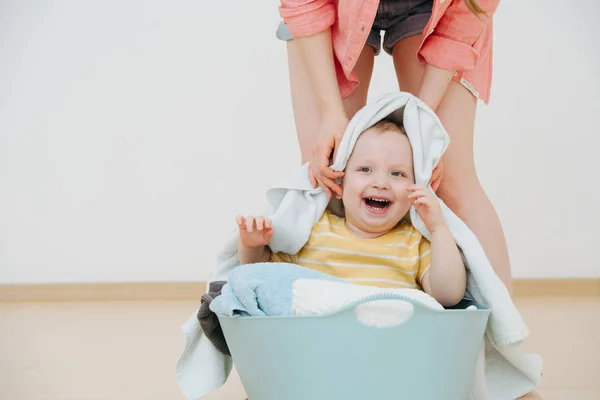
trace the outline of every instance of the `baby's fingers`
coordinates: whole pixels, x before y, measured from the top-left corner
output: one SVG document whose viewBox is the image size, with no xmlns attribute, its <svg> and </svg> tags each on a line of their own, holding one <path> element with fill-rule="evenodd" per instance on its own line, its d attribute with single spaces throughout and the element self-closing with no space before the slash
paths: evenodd
<svg viewBox="0 0 600 400">
<path fill-rule="evenodd" d="M 273 229 L 269 228 L 265 230 L 264 237 L 267 243 L 270 242 L 271 239 L 273 235 Z"/>
<path fill-rule="evenodd" d="M 423 189 L 423 187 L 419 185 L 415 184 L 411 184 L 406 187 L 406 189 L 407 191 L 412 192 L 422 189 Z"/>
<path fill-rule="evenodd" d="M 428 191 L 429 189 L 425 186 L 420 185 L 416 184 L 411 184 L 406 187 L 406 190 L 410 192 L 419 191 Z"/>
<path fill-rule="evenodd" d="M 256 227 L 257 231 L 263 231 L 264 227 L 264 218 L 262 217 L 257 217 L 256 220 Z"/>
<path fill-rule="evenodd" d="M 426 194 L 423 190 L 419 189 L 417 189 L 408 195 L 408 198 L 411 199 L 415 199 L 420 198 L 426 196 Z"/>
<path fill-rule="evenodd" d="M 421 197 L 412 201 L 412 204 L 416 206 L 417 205 L 424 205 L 428 206 L 432 204 L 431 203 L 429 199 L 425 197 Z"/>
<path fill-rule="evenodd" d="M 255 220 L 254 217 L 250 216 L 246 218 L 246 229 L 248 233 L 249 233 L 253 232 L 254 228 L 254 224 Z"/>
<path fill-rule="evenodd" d="M 236 222 L 238 226 L 239 229 L 244 229 L 245 219 L 243 216 L 239 215 L 237 216 L 236 217 Z"/>
<path fill-rule="evenodd" d="M 236 219 L 239 229 L 246 230 L 249 234 L 256 230 L 257 231 L 261 231 L 269 229 L 272 227 L 272 221 L 268 218 L 248 216 L 246 219 L 242 216 L 238 215 Z"/>
</svg>

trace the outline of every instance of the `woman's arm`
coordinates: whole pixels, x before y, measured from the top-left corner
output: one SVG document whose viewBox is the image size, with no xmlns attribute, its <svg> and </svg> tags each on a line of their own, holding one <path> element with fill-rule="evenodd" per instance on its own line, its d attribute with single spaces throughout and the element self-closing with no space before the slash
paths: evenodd
<svg viewBox="0 0 600 400">
<path fill-rule="evenodd" d="M 499 0 L 478 0 L 478 4 L 486 12 L 475 14 L 469 9 L 464 1 L 455 1 L 450 4 L 436 25 L 435 31 L 428 35 L 420 49 L 418 55 L 420 61 L 426 64 L 424 76 L 418 97 L 435 111 L 456 72 L 472 69 L 476 64 L 480 55 L 477 40 L 485 29 L 489 26 L 488 21 L 492 16 L 498 6 Z"/>
<path fill-rule="evenodd" d="M 459 71 L 470 70 L 477 64 L 480 54 L 480 50 L 477 40 L 487 28 L 491 27 L 489 21 L 498 6 L 499 0 L 479 0 L 478 3 L 485 13 L 474 14 L 467 6 L 464 1 L 454 1 L 449 5 L 444 14 L 439 20 L 434 31 L 427 36 L 418 52 L 418 58 L 423 63 L 450 71 Z"/>
<path fill-rule="evenodd" d="M 341 199 L 342 189 L 334 180 L 343 176 L 343 172 L 335 172 L 329 167 L 331 155 L 337 147 L 349 122 L 344 106 L 337 79 L 331 32 L 331 27 L 336 19 L 336 8 L 332 0 L 281 0 L 280 14 L 294 39 L 294 43 L 298 50 L 299 57 L 307 76 L 319 110 L 318 132 L 314 132 L 318 140 L 314 142 L 312 152 L 308 157 L 310 162 L 310 176 L 313 187 L 321 186 L 330 197 L 335 193 Z"/>
<path fill-rule="evenodd" d="M 330 197 L 336 194 L 339 199 L 342 194 L 342 187 L 334 180 L 343 176 L 343 172 L 335 172 L 330 167 L 330 157 L 339 144 L 348 125 L 349 121 L 345 111 L 337 80 L 330 27 L 326 30 L 307 37 L 294 38 L 294 41 L 299 53 L 299 57 L 308 77 L 309 83 L 316 100 L 320 119 L 317 123 L 318 130 L 315 134 L 316 140 L 311 144 L 312 150 L 309 156 L 310 166 L 310 174 L 313 187 L 321 186 Z"/>
<path fill-rule="evenodd" d="M 333 0 L 280 0 L 280 5 L 279 9 L 280 15 L 283 19 L 286 26 L 294 38 L 312 36 L 327 29 L 334 24 L 336 17 L 336 9 Z"/>
<path fill-rule="evenodd" d="M 448 70 L 436 67 L 430 64 L 426 64 L 423 80 L 417 97 L 427 104 L 434 112 L 436 110 L 450 83 L 455 75 L 455 71 Z"/>
<path fill-rule="evenodd" d="M 310 82 L 317 99 L 319 107 L 323 114 L 331 114 L 345 117 L 344 107 L 338 85 L 335 68 L 332 42 L 331 29 L 336 17 L 335 7 L 332 0 L 281 0 L 280 14 L 293 37 L 296 44 L 299 49 L 300 56 L 308 74 Z"/>
<path fill-rule="evenodd" d="M 306 69 L 322 115 L 331 115 L 341 117 L 346 117 L 343 103 L 338 84 L 335 68 L 331 33 L 331 29 L 327 28 L 326 30 L 311 36 L 294 38 L 300 53 L 302 61 Z"/>
</svg>

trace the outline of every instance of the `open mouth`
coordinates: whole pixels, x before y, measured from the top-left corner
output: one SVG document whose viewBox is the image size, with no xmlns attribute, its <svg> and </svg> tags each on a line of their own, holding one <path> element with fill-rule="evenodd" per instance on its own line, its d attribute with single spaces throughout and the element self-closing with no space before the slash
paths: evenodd
<svg viewBox="0 0 600 400">
<path fill-rule="evenodd" d="M 370 197 L 366 198 L 363 198 L 363 202 L 369 210 L 377 213 L 381 213 L 384 212 L 391 206 L 392 202 L 388 200 L 380 198 L 377 198 Z"/>
</svg>

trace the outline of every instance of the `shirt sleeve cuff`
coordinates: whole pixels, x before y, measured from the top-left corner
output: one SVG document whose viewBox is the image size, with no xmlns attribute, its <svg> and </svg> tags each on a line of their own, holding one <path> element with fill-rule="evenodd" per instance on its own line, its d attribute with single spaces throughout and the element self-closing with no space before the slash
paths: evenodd
<svg viewBox="0 0 600 400">
<path fill-rule="evenodd" d="M 419 60 L 424 63 L 430 64 L 439 68 L 454 71 L 461 71 L 473 69 L 476 64 L 479 55 L 478 51 L 468 44 L 432 34 L 425 41 L 418 54 Z"/>
<path fill-rule="evenodd" d="M 280 6 L 280 14 L 291 35 L 295 38 L 311 36 L 326 30 L 334 24 L 336 16 L 335 6 L 329 2 L 326 2 L 317 7 L 313 4 L 302 9 L 287 9 Z"/>
</svg>

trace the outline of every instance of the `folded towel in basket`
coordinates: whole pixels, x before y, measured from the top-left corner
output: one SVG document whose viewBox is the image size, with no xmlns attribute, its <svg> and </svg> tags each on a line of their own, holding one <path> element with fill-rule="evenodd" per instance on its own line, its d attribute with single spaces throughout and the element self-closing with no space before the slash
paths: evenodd
<svg viewBox="0 0 600 400">
<path fill-rule="evenodd" d="M 405 288 L 384 288 L 340 282 L 332 282 L 321 280 L 303 278 L 295 281 L 292 285 L 292 313 L 295 315 L 319 315 L 328 314 L 339 310 L 350 303 L 378 294 L 386 293 L 402 295 L 415 300 L 427 307 L 437 310 L 442 310 L 445 308 L 431 296 L 425 292 L 417 289 Z M 371 303 L 367 303 L 362 306 L 386 304 L 383 302 L 405 302 L 402 300 L 379 300 Z M 364 309 L 371 309 L 367 307 Z"/>
<path fill-rule="evenodd" d="M 338 278 L 294 264 L 284 263 L 257 263 L 240 266 L 229 274 L 228 283 L 223 286 L 220 296 L 212 301 L 210 308 L 214 313 L 231 317 L 242 316 L 280 316 L 292 314 L 292 283 L 301 278 L 321 280 L 340 281 Z"/>
<path fill-rule="evenodd" d="M 354 302 L 378 294 L 399 294 L 417 301 L 424 306 L 436 310 L 444 310 L 443 306 L 436 301 L 433 297 L 421 290 L 405 288 L 382 288 L 348 283 L 309 279 L 298 279 L 292 285 L 292 313 L 299 316 L 322 315 L 333 313 Z M 414 310 L 410 303 L 402 300 L 377 300 L 356 306 L 355 314 L 358 320 L 367 326 L 378 327 L 389 327 L 398 325 L 412 316 Z"/>
<path fill-rule="evenodd" d="M 414 289 L 388 289 L 359 285 L 294 264 L 284 263 L 259 263 L 241 266 L 230 273 L 228 283 L 223 286 L 220 296 L 215 298 L 210 304 L 210 310 L 216 314 L 233 317 L 242 316 L 281 316 L 302 315 L 319 315 L 335 312 L 348 303 L 379 293 L 393 293 L 400 294 L 418 301 L 425 306 L 439 310 L 444 309 L 433 297 L 422 291 Z M 397 325 L 412 315 L 413 306 L 403 300 L 381 300 L 357 306 L 357 318 L 366 325 L 380 327 Z"/>
</svg>

